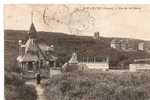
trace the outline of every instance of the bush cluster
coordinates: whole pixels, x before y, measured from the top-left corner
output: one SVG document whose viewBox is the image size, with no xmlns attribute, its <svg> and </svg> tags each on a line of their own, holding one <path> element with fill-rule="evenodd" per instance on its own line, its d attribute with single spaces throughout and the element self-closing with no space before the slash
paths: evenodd
<svg viewBox="0 0 150 100">
<path fill-rule="evenodd" d="M 32 86 L 28 86 L 24 84 L 25 80 L 22 80 L 18 74 L 13 72 L 5 72 L 5 92 L 4 90 L 5 94 L 5 100 L 36 100 L 37 98 L 36 91 L 34 87 Z"/>
<path fill-rule="evenodd" d="M 45 94 L 47 98 L 47 100 L 146 100 L 150 99 L 150 73 L 143 72 L 141 73 L 120 73 L 119 75 L 114 73 L 93 72 L 89 71 L 91 72 L 85 72 L 65 73 L 65 74 L 52 77 L 47 84 L 44 85 L 45 89 Z"/>
</svg>

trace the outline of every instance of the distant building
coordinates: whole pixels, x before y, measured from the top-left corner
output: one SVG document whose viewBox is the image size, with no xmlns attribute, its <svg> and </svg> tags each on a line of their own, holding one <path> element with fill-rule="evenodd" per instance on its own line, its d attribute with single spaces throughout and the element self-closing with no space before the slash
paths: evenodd
<svg viewBox="0 0 150 100">
<path fill-rule="evenodd" d="M 150 53 L 150 42 L 145 42 L 144 47 L 144 49 L 145 51 Z"/>
<path fill-rule="evenodd" d="M 138 44 L 138 50 L 143 51 L 144 51 L 144 42 L 142 42 Z"/>
<path fill-rule="evenodd" d="M 110 44 L 110 47 L 116 49 L 126 51 L 128 50 L 128 46 L 129 44 L 128 40 L 118 39 L 113 39 Z"/>
<path fill-rule="evenodd" d="M 48 75 L 50 67 L 56 67 L 56 63 L 57 57 L 54 56 L 54 46 L 52 45 L 50 46 L 44 43 L 39 42 L 37 38 L 37 32 L 33 23 L 32 23 L 29 31 L 28 34 L 29 37 L 26 43 L 24 44 L 23 45 L 22 40 L 19 40 L 19 54 L 17 58 L 18 63 L 21 70 L 23 74 L 29 77 L 32 77 L 33 78 L 36 73 L 41 73 L 41 75 L 46 75 L 46 72 Z"/>
<path fill-rule="evenodd" d="M 94 35 L 94 39 L 98 39 L 99 41 L 100 37 L 100 36 L 99 32 L 95 32 Z"/>
<path fill-rule="evenodd" d="M 138 45 L 138 50 L 148 52 L 150 52 L 150 42 L 140 42 Z"/>
<path fill-rule="evenodd" d="M 121 49 L 121 44 L 120 40 L 114 39 L 113 39 L 110 44 L 110 47 L 116 49 Z"/>
<path fill-rule="evenodd" d="M 128 44 L 128 51 L 137 51 L 138 49 L 138 44 L 134 41 L 129 41 Z"/>
<path fill-rule="evenodd" d="M 124 50 L 128 50 L 128 43 L 129 45 L 128 40 L 120 40 L 121 42 L 121 49 Z"/>
<path fill-rule="evenodd" d="M 136 59 L 135 58 L 134 63 L 130 64 L 129 67 L 129 71 L 133 72 L 140 71 L 148 71 L 149 70 L 150 72 L 150 58 L 145 58 L 143 59 Z"/>
</svg>

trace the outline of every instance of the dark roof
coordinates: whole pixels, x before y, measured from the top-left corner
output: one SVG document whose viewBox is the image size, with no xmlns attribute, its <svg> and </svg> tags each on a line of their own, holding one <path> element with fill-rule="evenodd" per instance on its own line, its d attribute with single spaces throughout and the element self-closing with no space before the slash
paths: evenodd
<svg viewBox="0 0 150 100">
<path fill-rule="evenodd" d="M 38 48 L 39 50 L 37 43 L 38 42 L 34 39 L 31 39 L 29 38 L 25 45 L 25 52 L 38 52 L 39 51 Z"/>
<path fill-rule="evenodd" d="M 35 61 L 44 60 L 48 60 L 52 61 L 57 59 L 58 58 L 52 55 L 47 55 L 43 52 L 46 51 L 53 51 L 53 48 L 43 43 L 38 43 L 37 40 L 37 33 L 34 25 L 32 22 L 29 32 L 29 38 L 26 43 L 26 44 L 21 47 L 24 47 L 25 49 L 24 55 L 20 56 L 18 56 L 17 60 L 20 62 L 26 62 Z"/>
<path fill-rule="evenodd" d="M 25 51 L 24 55 L 20 56 L 18 56 L 17 60 L 20 62 L 28 62 L 32 61 L 45 60 L 53 61 L 57 59 L 58 58 L 54 56 L 50 54 L 50 55 L 45 54 L 44 51 L 53 51 L 53 49 L 49 46 L 45 44 L 41 43 L 43 44 L 39 44 L 34 40 L 36 39 L 32 39 L 30 37 L 24 46 L 25 47 Z"/>
<path fill-rule="evenodd" d="M 33 23 L 32 23 L 30 27 L 29 31 L 28 35 L 29 33 L 29 38 L 35 38 L 36 40 L 37 36 L 37 32 L 35 27 Z"/>
<path fill-rule="evenodd" d="M 34 62 L 39 61 L 39 57 L 35 54 L 29 53 L 25 53 L 23 57 L 22 57 L 20 61 L 23 62 L 29 62 L 36 61 Z"/>
</svg>

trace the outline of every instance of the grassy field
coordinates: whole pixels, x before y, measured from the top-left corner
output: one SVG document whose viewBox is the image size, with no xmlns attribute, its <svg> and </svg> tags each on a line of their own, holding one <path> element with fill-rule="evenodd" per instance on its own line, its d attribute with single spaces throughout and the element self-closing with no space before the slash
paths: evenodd
<svg viewBox="0 0 150 100">
<path fill-rule="evenodd" d="M 36 90 L 35 90 L 34 86 L 29 86 L 25 85 L 25 80 L 21 79 L 19 75 L 15 72 L 6 72 L 5 70 L 5 91 L 4 89 L 5 95 L 5 100 L 37 100 Z"/>
<path fill-rule="evenodd" d="M 150 96 L 150 73 L 133 73 L 135 74 L 128 73 L 124 73 L 120 75 L 112 73 L 86 72 L 82 73 L 81 71 L 76 73 L 64 73 L 66 74 L 56 76 L 50 79 L 49 83 L 45 84 L 45 93 L 48 100 L 147 100 Z M 78 50 L 78 57 L 87 56 L 95 56 L 99 57 L 100 56 L 104 57 L 109 56 L 110 58 L 110 68 L 115 69 L 119 68 L 120 69 L 126 69 L 129 67 L 120 68 L 119 64 L 123 63 L 128 64 L 134 60 L 132 59 L 139 58 L 145 58 L 150 57 L 149 53 L 137 51 L 133 52 L 128 52 L 118 51 L 110 48 L 110 42 L 113 38 L 107 38 L 103 37 L 99 40 L 96 40 L 91 37 L 84 36 L 80 36 L 68 35 L 62 33 L 42 32 L 38 32 L 39 41 L 43 41 L 48 44 L 53 44 L 55 47 L 55 53 L 59 59 L 58 64 L 63 65 L 70 57 L 75 48 Z M 24 43 L 28 38 L 27 31 L 5 30 L 4 44 L 5 70 L 5 96 L 6 100 L 36 100 L 36 94 L 35 90 L 32 86 L 30 87 L 25 85 L 23 80 L 19 78 L 18 73 L 19 71 L 16 59 L 18 55 L 18 40 L 22 39 Z M 137 42 L 140 40 L 131 40 Z"/>
<path fill-rule="evenodd" d="M 48 83 L 44 85 L 45 89 L 45 94 L 47 98 L 47 100 L 149 100 L 150 96 L 150 73 L 148 72 L 130 73 L 126 72 L 117 74 L 116 73 L 106 72 L 108 73 L 101 72 L 90 71 L 86 72 L 81 72 L 69 73 L 65 73 L 62 75 L 55 76 L 50 79 Z"/>
</svg>

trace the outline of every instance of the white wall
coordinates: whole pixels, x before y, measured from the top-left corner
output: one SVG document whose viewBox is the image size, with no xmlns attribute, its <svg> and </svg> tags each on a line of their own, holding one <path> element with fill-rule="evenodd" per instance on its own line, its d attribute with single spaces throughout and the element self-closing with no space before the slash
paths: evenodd
<svg viewBox="0 0 150 100">
<path fill-rule="evenodd" d="M 50 78 L 52 76 L 61 74 L 61 71 L 58 69 L 50 69 Z"/>
<path fill-rule="evenodd" d="M 109 64 L 106 62 L 94 62 L 96 63 L 88 62 L 80 62 L 81 65 L 85 65 L 90 69 L 100 69 L 105 70 L 109 69 Z"/>
<path fill-rule="evenodd" d="M 129 69 L 131 72 L 135 72 L 141 70 L 150 70 L 150 64 L 130 64 L 129 67 Z"/>
</svg>

